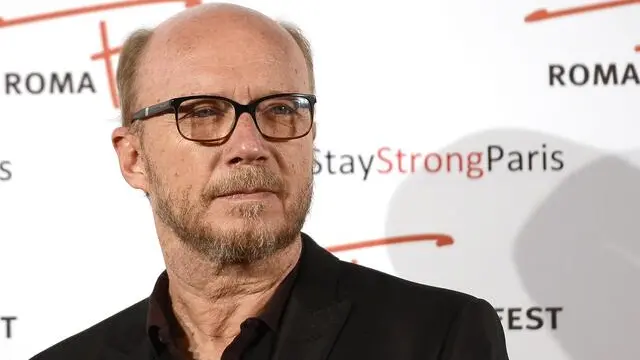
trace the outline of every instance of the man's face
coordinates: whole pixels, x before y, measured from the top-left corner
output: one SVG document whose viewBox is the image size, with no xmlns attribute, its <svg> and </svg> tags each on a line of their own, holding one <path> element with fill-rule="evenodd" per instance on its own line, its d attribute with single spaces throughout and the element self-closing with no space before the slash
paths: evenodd
<svg viewBox="0 0 640 360">
<path fill-rule="evenodd" d="M 231 136 L 223 143 L 206 144 L 186 140 L 177 132 L 174 115 L 163 115 L 144 121 L 140 153 L 146 180 L 143 190 L 148 193 L 158 225 L 172 232 L 188 246 L 220 264 L 237 264 L 251 262 L 268 256 L 292 243 L 297 238 L 309 209 L 312 196 L 312 182 L 313 134 L 294 140 L 279 142 L 268 141 L 261 136 L 250 115 L 245 113 L 240 118 Z M 206 94 L 223 96 L 244 103 L 273 93 L 296 92 L 308 93 L 310 89 L 304 57 L 286 33 L 259 23 L 257 29 L 230 24 L 226 27 L 221 21 L 215 25 L 196 19 L 191 22 L 159 29 L 152 39 L 138 74 L 139 106 L 148 106 L 175 97 Z M 225 193 L 249 193 L 224 196 Z"/>
</svg>

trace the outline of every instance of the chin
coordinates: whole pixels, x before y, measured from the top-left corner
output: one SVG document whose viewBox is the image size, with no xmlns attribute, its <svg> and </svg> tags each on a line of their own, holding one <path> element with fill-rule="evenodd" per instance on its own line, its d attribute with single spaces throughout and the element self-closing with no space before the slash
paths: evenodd
<svg viewBox="0 0 640 360">
<path fill-rule="evenodd" d="M 256 221 L 273 221 L 279 219 L 283 219 L 284 215 L 281 207 L 270 204 L 260 201 L 244 201 L 240 203 L 224 204 L 217 204 L 211 207 L 207 217 L 213 222 L 221 222 L 220 220 L 224 219 L 224 222 L 237 220 Z"/>
</svg>

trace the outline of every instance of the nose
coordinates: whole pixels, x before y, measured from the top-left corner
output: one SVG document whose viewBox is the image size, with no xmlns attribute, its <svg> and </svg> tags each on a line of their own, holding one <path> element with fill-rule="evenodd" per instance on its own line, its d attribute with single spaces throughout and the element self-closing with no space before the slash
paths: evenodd
<svg viewBox="0 0 640 360">
<path fill-rule="evenodd" d="M 235 128 L 225 144 L 226 152 L 225 157 L 225 162 L 230 165 L 249 164 L 266 161 L 268 157 L 268 151 L 266 141 L 262 136 L 256 126 L 250 114 L 244 113 L 239 118 Z"/>
</svg>

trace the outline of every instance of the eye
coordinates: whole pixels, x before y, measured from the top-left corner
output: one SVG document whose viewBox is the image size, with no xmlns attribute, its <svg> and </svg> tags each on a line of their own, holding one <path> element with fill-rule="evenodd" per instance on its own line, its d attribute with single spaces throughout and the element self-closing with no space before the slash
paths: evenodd
<svg viewBox="0 0 640 360">
<path fill-rule="evenodd" d="M 196 98 L 182 102 L 178 112 L 183 115 L 181 118 L 188 118 L 202 120 L 223 118 L 228 115 L 229 112 L 233 113 L 233 106 L 225 101 L 224 100 L 207 98 Z"/>
<path fill-rule="evenodd" d="M 208 107 L 204 107 L 197 109 L 193 109 L 193 110 L 190 115 L 190 116 L 197 117 L 207 117 L 214 116 L 218 113 L 215 109 Z"/>
<path fill-rule="evenodd" d="M 293 113 L 297 110 L 287 105 L 283 104 L 277 104 L 279 105 L 270 106 L 269 111 L 275 115 L 288 115 Z"/>
</svg>

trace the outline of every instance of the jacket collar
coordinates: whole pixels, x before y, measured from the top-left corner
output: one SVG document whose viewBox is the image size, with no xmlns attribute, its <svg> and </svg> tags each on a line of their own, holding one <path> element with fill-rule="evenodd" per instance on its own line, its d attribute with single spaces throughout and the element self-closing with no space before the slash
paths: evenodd
<svg viewBox="0 0 640 360">
<path fill-rule="evenodd" d="M 327 357 L 349 313 L 351 306 L 350 301 L 340 298 L 338 282 L 340 269 L 340 260 L 321 247 L 307 235 L 303 233 L 302 238 L 303 244 L 302 257 L 298 277 L 282 319 L 281 332 L 275 347 L 274 360 L 296 359 L 315 360 L 322 360 Z"/>
</svg>

